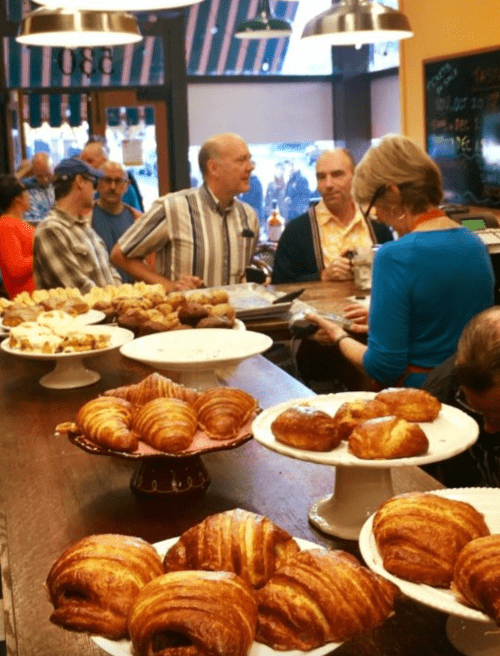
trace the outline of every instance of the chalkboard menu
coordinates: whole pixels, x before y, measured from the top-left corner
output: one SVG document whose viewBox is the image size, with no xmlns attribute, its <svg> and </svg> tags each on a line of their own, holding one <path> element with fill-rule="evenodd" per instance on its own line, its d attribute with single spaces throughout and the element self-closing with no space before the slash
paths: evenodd
<svg viewBox="0 0 500 656">
<path fill-rule="evenodd" d="M 424 62 L 427 151 L 440 167 L 443 174 L 445 193 L 445 202 L 496 208 L 500 207 L 500 49 L 480 52 Z"/>
</svg>

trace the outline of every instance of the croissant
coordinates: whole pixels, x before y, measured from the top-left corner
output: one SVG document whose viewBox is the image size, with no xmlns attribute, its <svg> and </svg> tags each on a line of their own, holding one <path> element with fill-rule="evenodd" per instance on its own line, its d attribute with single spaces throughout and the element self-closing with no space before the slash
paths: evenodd
<svg viewBox="0 0 500 656">
<path fill-rule="evenodd" d="M 276 440 L 296 448 L 318 451 L 328 451 L 338 446 L 340 440 L 335 422 L 331 416 L 324 412 L 308 405 L 299 405 L 288 408 L 278 415 L 271 425 L 271 430 Z"/>
<path fill-rule="evenodd" d="M 165 656 L 246 656 L 254 640 L 257 616 L 257 607 L 251 588 L 236 575 L 226 572 L 183 571 L 164 574 L 147 585 L 139 594 L 131 610 L 129 618 L 129 630 L 135 654 L 139 656 L 149 656 L 154 653 Z"/>
<path fill-rule="evenodd" d="M 436 419 L 441 409 L 441 402 L 425 390 L 414 388 L 389 388 L 378 393 L 374 399 L 381 401 L 388 406 L 389 414 L 414 422 L 430 422 Z"/>
<path fill-rule="evenodd" d="M 131 429 L 131 423 L 133 411 L 133 406 L 124 399 L 112 397 L 99 397 L 84 404 L 79 410 L 76 417 L 77 428 L 92 441 L 108 448 L 129 452 L 137 450 L 138 445 L 138 438 Z"/>
<path fill-rule="evenodd" d="M 155 372 L 154 372 L 141 381 L 140 383 L 110 390 L 104 392 L 104 396 L 111 396 L 123 398 L 135 405 L 143 405 L 149 401 L 161 397 L 177 398 L 192 404 L 198 396 L 198 391 L 183 386 L 174 382 L 170 379 Z"/>
<path fill-rule="evenodd" d="M 426 493 L 410 493 L 390 499 L 382 504 L 374 516 L 373 525 L 373 533 L 387 571 L 405 580 L 445 588 L 450 586 L 453 576 L 453 569 L 459 552 L 467 543 L 476 538 L 488 535 L 489 531 L 483 516 L 468 503 L 445 498 L 437 495 Z"/>
<path fill-rule="evenodd" d="M 421 455 L 427 452 L 429 447 L 429 441 L 422 428 L 418 425 L 396 417 L 382 417 L 360 423 L 351 433 L 348 439 L 348 447 L 350 452 L 362 459 L 393 459 Z"/>
<path fill-rule="evenodd" d="M 93 633 L 112 639 L 119 639 L 128 636 L 127 621 L 128 613 L 141 588 L 155 578 L 164 573 L 160 557 L 150 544 L 139 538 L 114 534 L 105 534 L 86 537 L 64 551 L 50 569 L 45 585 L 54 608 L 50 620 L 55 624 L 70 630 Z"/>
<path fill-rule="evenodd" d="M 217 440 L 223 440 L 235 438 L 243 426 L 257 408 L 257 402 L 251 395 L 237 388 L 225 387 L 218 387 L 207 390 L 200 395 L 193 405 L 197 413 L 199 427 L 210 437 Z"/>
<path fill-rule="evenodd" d="M 500 535 L 490 535 L 472 540 L 460 551 L 455 565 L 452 589 L 464 600 L 466 604 L 483 611 L 489 616 L 500 626 Z"/>
<path fill-rule="evenodd" d="M 307 651 L 321 646 L 329 642 L 339 642 L 381 623 L 392 614 L 394 601 L 400 594 L 398 587 L 362 566 L 354 556 L 342 551 L 328 551 L 321 549 L 301 552 L 275 573 L 264 587 L 256 593 L 258 608 L 257 640 L 277 650 L 300 650 Z"/>
<path fill-rule="evenodd" d="M 334 416 L 340 440 L 347 440 L 354 428 L 364 421 L 375 418 L 389 415 L 390 413 L 387 406 L 381 401 L 374 399 L 358 399 L 353 401 L 347 402 L 341 405 Z"/>
<path fill-rule="evenodd" d="M 194 570 L 228 571 L 237 574 L 254 588 L 261 588 L 277 568 L 281 567 L 292 555 L 299 551 L 299 547 L 288 532 L 274 524 L 270 519 L 242 509 L 236 509 L 207 517 L 205 520 L 183 533 L 176 544 L 172 546 L 166 554 L 164 560 L 165 571 Z"/>
<path fill-rule="evenodd" d="M 132 426 L 135 432 L 149 445 L 161 451 L 169 453 L 176 453 L 184 450 L 189 447 L 193 440 L 197 427 L 197 416 L 191 405 L 182 400 L 173 398 L 155 398 L 137 409 L 132 418 Z"/>
</svg>

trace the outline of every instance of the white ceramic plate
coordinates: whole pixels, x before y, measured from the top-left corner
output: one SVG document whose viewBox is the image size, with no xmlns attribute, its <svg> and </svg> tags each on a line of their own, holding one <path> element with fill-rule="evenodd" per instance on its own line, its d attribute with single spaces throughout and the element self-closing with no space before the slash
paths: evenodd
<svg viewBox="0 0 500 656">
<path fill-rule="evenodd" d="M 285 651 L 278 651 L 260 643 L 254 642 L 247 656 L 302 656 L 307 654 L 307 656 L 324 656 L 331 653 L 339 647 L 342 643 L 329 643 L 319 648 L 306 652 L 297 650 Z M 95 636 L 90 639 L 104 651 L 113 656 L 133 656 L 131 641 L 126 640 L 116 641 L 109 640 L 105 638 Z M 179 538 L 175 537 L 158 543 L 154 545 L 161 557 L 163 557 L 170 547 L 177 542 Z M 321 548 L 320 545 L 302 539 L 294 538 L 302 550 L 317 548 Z"/>
<path fill-rule="evenodd" d="M 445 613 L 465 619 L 488 623 L 492 619 L 480 611 L 469 608 L 461 603 L 450 590 L 432 587 L 424 584 L 418 584 L 403 580 L 391 574 L 384 569 L 382 560 L 372 531 L 373 517 L 372 515 L 364 525 L 361 531 L 359 541 L 361 553 L 365 562 L 370 569 L 395 583 L 404 594 L 416 601 Z M 477 510 L 483 514 L 491 533 L 500 533 L 500 489 L 490 488 L 463 488 L 433 491 L 432 493 L 446 498 L 470 503 Z"/>
<path fill-rule="evenodd" d="M 125 356 L 157 368 L 164 368 L 175 371 L 184 371 L 223 367 L 235 364 L 244 359 L 265 352 L 272 344 L 272 339 L 266 335 L 245 330 L 207 329 L 198 330 L 178 330 L 153 334 L 138 338 L 122 347 L 120 352 Z"/>
<path fill-rule="evenodd" d="M 86 325 L 97 324 L 105 318 L 105 313 L 94 309 L 91 309 L 86 312 L 75 316 L 75 320 L 78 324 L 82 325 Z M 0 329 L 1 333 L 5 334 L 9 334 L 11 326 L 5 326 L 3 323 L 3 319 L 0 319 Z"/>
<path fill-rule="evenodd" d="M 317 408 L 333 416 L 343 403 L 357 399 L 373 399 L 375 392 L 346 392 L 288 401 L 263 411 L 254 421 L 252 427 L 254 438 L 264 446 L 281 454 L 302 460 L 324 464 L 357 467 L 384 468 L 406 466 L 417 466 L 442 460 L 462 452 L 476 442 L 480 428 L 472 418 L 457 408 L 443 404 L 440 414 L 434 422 L 428 422 L 419 424 L 426 434 L 430 444 L 428 453 L 421 456 L 397 459 L 371 460 L 361 459 L 348 452 L 347 444 L 344 440 L 338 447 L 328 452 L 314 452 L 290 447 L 275 440 L 271 427 L 273 420 L 287 408 L 298 405 L 306 405 Z"/>
<path fill-rule="evenodd" d="M 99 326 L 87 325 L 84 332 L 103 334 L 110 334 L 110 341 L 108 346 L 102 349 L 72 352 L 66 353 L 35 353 L 11 348 L 8 343 L 8 338 L 2 341 L 0 345 L 3 350 L 11 354 L 29 359 L 44 360 L 65 360 L 91 357 L 117 348 L 134 339 L 134 334 L 130 331 L 126 329 L 114 326 L 105 325 Z"/>
</svg>

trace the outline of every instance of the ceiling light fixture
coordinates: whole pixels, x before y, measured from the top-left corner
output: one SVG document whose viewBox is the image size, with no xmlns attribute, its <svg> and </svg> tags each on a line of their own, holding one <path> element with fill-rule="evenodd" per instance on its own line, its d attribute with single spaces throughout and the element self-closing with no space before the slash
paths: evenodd
<svg viewBox="0 0 500 656">
<path fill-rule="evenodd" d="M 291 25 L 285 20 L 274 18 L 270 10 L 269 0 L 260 0 L 258 10 L 258 14 L 255 18 L 240 23 L 235 31 L 234 36 L 241 39 L 261 39 L 280 38 L 290 36 L 292 33 Z"/>
<path fill-rule="evenodd" d="M 334 46 L 359 45 L 370 43 L 401 40 L 413 36 L 408 18 L 402 13 L 379 3 L 366 0 L 333 0 L 332 7 L 306 23 L 301 38 L 312 38 L 326 42 Z"/>
<path fill-rule="evenodd" d="M 145 11 L 176 8 L 197 4 L 203 0 L 120 0 L 118 3 L 111 2 L 107 4 L 117 4 L 116 11 Z M 103 4 L 103 0 L 33 0 L 39 4 L 74 9 L 102 10 Z"/>
<path fill-rule="evenodd" d="M 120 45 L 139 42 L 143 38 L 139 30 L 137 22 L 134 16 L 125 12 L 71 10 L 62 8 L 48 7 L 40 7 L 26 16 L 22 21 L 19 34 L 15 39 L 21 44 L 37 46 L 47 46 L 65 48 L 92 47 Z"/>
</svg>

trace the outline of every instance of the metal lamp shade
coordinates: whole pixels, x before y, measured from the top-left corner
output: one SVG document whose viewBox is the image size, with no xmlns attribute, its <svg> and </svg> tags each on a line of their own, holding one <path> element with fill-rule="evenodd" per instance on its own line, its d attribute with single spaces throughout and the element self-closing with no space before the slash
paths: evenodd
<svg viewBox="0 0 500 656">
<path fill-rule="evenodd" d="M 341 0 L 332 7 L 309 21 L 305 26 L 301 38 L 311 38 L 320 39 L 333 45 L 359 45 L 369 43 L 392 41 L 404 39 L 413 36 L 409 21 L 405 15 L 398 11 L 378 3 L 367 0 Z"/>
<path fill-rule="evenodd" d="M 109 46 L 140 42 L 142 38 L 135 17 L 128 13 L 105 11 L 76 11 L 60 8 L 41 7 L 27 15 L 22 22 L 19 34 L 15 39 L 21 44 L 37 46 L 46 46 L 67 48 Z"/>
<path fill-rule="evenodd" d="M 261 39 L 278 38 L 290 36 L 292 33 L 291 25 L 285 20 L 273 18 L 268 0 L 261 0 L 258 11 L 258 15 L 253 19 L 240 23 L 235 31 L 234 36 L 241 39 Z"/>
<path fill-rule="evenodd" d="M 145 11 L 165 9 L 171 9 L 196 4 L 203 0 L 115 0 L 109 3 L 111 11 Z M 73 9 L 101 10 L 103 4 L 102 0 L 56 0 L 33 0 L 38 4 L 52 6 L 56 3 L 58 7 Z M 116 4 L 116 8 L 112 6 Z"/>
</svg>

